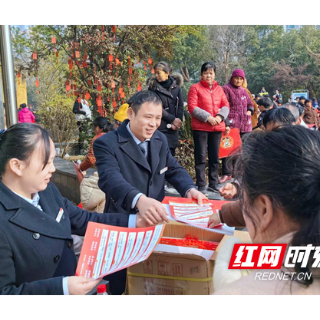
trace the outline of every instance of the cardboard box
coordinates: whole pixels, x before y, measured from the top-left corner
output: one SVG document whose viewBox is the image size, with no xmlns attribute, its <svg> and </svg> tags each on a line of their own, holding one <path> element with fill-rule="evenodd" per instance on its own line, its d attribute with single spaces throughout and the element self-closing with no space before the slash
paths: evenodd
<svg viewBox="0 0 320 320">
<path fill-rule="evenodd" d="M 213 285 L 214 253 L 209 257 L 204 254 L 201 249 L 183 248 L 182 253 L 178 247 L 169 246 L 159 245 L 149 258 L 145 261 L 130 267 L 127 271 L 127 293 L 131 295 L 207 295 L 213 293 Z M 196 237 L 200 240 L 220 242 L 225 235 L 205 230 L 200 229 L 182 224 L 173 223 L 166 226 L 162 237 L 183 238 L 188 234 Z M 157 251 L 160 247 L 161 251 Z M 191 249 L 189 253 L 187 249 Z"/>
</svg>

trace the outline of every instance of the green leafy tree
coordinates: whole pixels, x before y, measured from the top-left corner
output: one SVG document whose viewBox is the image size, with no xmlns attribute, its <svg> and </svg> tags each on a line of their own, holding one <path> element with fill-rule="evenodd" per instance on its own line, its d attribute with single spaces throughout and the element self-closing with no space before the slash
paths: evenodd
<svg viewBox="0 0 320 320">
<path fill-rule="evenodd" d="M 129 26 L 32 26 L 27 33 L 20 33 L 16 31 L 13 40 L 17 54 L 27 53 L 30 59 L 26 59 L 26 68 L 35 75 L 39 72 L 40 60 L 51 54 L 55 48 L 59 53 L 64 52 L 67 57 L 71 70 L 65 74 L 66 78 L 74 79 L 72 86 L 77 88 L 72 92 L 81 93 L 90 93 L 91 101 L 94 105 L 97 98 L 101 97 L 102 106 L 108 111 L 108 115 L 112 119 L 113 113 L 126 98 L 141 88 L 147 74 L 151 72 L 153 63 L 150 53 L 172 59 L 173 55 L 173 45 L 179 34 L 193 34 L 198 31 L 192 26 Z M 31 60 L 32 52 L 37 52 L 38 60 Z M 53 35 L 56 39 L 56 44 L 50 43 Z M 119 93 L 123 91 L 124 95 Z"/>
</svg>

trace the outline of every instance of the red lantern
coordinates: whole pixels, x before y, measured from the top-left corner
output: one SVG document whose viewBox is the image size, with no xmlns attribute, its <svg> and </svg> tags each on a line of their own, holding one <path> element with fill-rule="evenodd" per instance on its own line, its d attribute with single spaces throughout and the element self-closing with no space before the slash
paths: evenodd
<svg viewBox="0 0 320 320">
<path fill-rule="evenodd" d="M 97 91 L 101 92 L 102 91 L 102 87 L 100 81 L 97 87 Z"/>
<path fill-rule="evenodd" d="M 125 92 L 123 90 L 120 94 L 121 98 L 124 99 L 125 97 Z"/>
<path fill-rule="evenodd" d="M 112 79 L 111 84 L 111 88 L 114 89 L 115 87 L 115 83 Z"/>
<path fill-rule="evenodd" d="M 151 73 L 154 74 L 155 72 L 153 68 L 152 67 Z"/>
<path fill-rule="evenodd" d="M 144 70 L 146 71 L 147 69 L 146 62 L 145 61 L 143 62 L 144 66 Z"/>
<path fill-rule="evenodd" d="M 69 92 L 71 88 L 70 87 L 69 85 L 66 85 L 66 91 Z"/>
<path fill-rule="evenodd" d="M 90 99 L 90 94 L 87 92 L 85 95 L 85 99 L 88 100 Z"/>
<path fill-rule="evenodd" d="M 37 60 L 37 53 L 34 52 L 33 55 L 33 60 Z"/>
<path fill-rule="evenodd" d="M 74 91 L 75 90 L 77 89 L 77 85 L 75 83 L 73 86 Z"/>
<path fill-rule="evenodd" d="M 115 38 L 116 28 L 113 24 L 112 29 L 112 31 L 114 35 L 113 39 L 115 43 Z"/>
<path fill-rule="evenodd" d="M 58 59 L 59 55 L 58 51 L 56 51 L 56 52 L 56 56 Z"/>
<path fill-rule="evenodd" d="M 75 57 L 78 58 L 79 58 L 80 54 L 79 55 L 79 51 L 75 51 Z"/>
<path fill-rule="evenodd" d="M 36 87 L 39 87 L 39 82 L 37 77 L 36 80 Z"/>
<path fill-rule="evenodd" d="M 85 49 L 84 61 L 85 60 L 86 62 L 87 58 L 87 53 Z"/>
<path fill-rule="evenodd" d="M 92 81 L 90 80 L 88 80 L 88 85 L 91 86 L 92 85 Z"/>
<path fill-rule="evenodd" d="M 112 62 L 113 60 L 113 55 L 111 54 L 108 55 L 109 62 Z"/>
<path fill-rule="evenodd" d="M 51 39 L 52 44 L 55 44 L 56 42 L 56 37 L 54 36 L 52 36 Z"/>
<path fill-rule="evenodd" d="M 122 91 L 123 93 L 123 88 L 121 87 L 119 87 L 119 93 L 120 95 Z"/>
<path fill-rule="evenodd" d="M 116 65 L 121 65 L 121 63 L 119 59 L 117 57 L 115 60 Z"/>
<path fill-rule="evenodd" d="M 152 64 L 152 60 L 151 56 L 148 60 L 148 64 L 151 65 Z"/>
</svg>

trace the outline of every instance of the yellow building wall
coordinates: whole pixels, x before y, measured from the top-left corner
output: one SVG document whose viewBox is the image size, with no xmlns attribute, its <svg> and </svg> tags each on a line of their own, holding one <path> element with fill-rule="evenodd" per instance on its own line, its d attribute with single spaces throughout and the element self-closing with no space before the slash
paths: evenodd
<svg viewBox="0 0 320 320">
<path fill-rule="evenodd" d="M 16 76 L 16 92 L 17 104 L 17 108 L 19 108 L 20 104 L 25 103 L 27 104 L 27 87 L 26 80 L 22 75 L 21 78 L 17 78 Z M 3 93 L 3 86 L 2 73 L 1 64 L 0 66 L 0 72 L 2 87 L 2 93 Z M 2 94 L 3 100 L 4 103 L 4 95 Z"/>
</svg>

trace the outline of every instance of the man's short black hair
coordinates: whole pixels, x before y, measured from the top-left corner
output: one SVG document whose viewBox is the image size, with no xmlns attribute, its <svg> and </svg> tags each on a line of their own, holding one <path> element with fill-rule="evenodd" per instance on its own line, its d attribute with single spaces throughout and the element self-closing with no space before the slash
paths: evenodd
<svg viewBox="0 0 320 320">
<path fill-rule="evenodd" d="M 291 111 L 286 108 L 279 108 L 277 109 L 272 109 L 267 112 L 263 119 L 263 124 L 265 128 L 266 128 L 269 123 L 273 123 L 278 125 L 281 126 L 288 125 L 292 125 L 295 123 L 295 119 Z"/>
<path fill-rule="evenodd" d="M 305 96 L 301 96 L 300 95 L 299 100 L 306 100 L 306 97 Z"/>
<path fill-rule="evenodd" d="M 146 102 L 151 102 L 155 104 L 161 104 L 162 106 L 162 102 L 158 95 L 152 91 L 146 90 L 135 93 L 128 101 L 129 107 L 132 108 L 133 111 L 136 115 L 139 110 L 142 104 Z"/>
<path fill-rule="evenodd" d="M 264 97 L 260 99 L 257 102 L 257 104 L 262 106 L 266 108 L 264 109 L 269 109 L 273 104 L 272 100 L 271 99 L 267 97 Z"/>
</svg>

